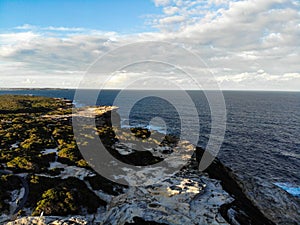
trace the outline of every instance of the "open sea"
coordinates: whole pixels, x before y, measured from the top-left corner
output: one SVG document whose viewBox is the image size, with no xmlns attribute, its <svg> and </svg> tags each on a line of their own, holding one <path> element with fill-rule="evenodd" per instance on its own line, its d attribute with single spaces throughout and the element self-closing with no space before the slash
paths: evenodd
<svg viewBox="0 0 300 225">
<path fill-rule="evenodd" d="M 218 156 L 223 163 L 230 168 L 242 179 L 248 180 L 253 178 L 257 178 L 255 182 L 262 182 L 268 186 L 284 190 L 283 194 L 291 195 L 294 198 L 300 198 L 300 92 L 269 92 L 247 91 L 223 91 L 226 107 L 227 120 L 225 137 Z M 181 127 L 180 115 L 172 104 L 163 99 L 156 97 L 159 91 L 148 91 L 147 96 L 153 97 L 147 97 L 135 103 L 133 107 L 127 108 L 132 104 L 132 100 L 137 96 L 145 94 L 143 91 L 128 91 L 118 106 L 120 107 L 119 112 L 121 116 L 123 126 L 143 126 L 163 132 L 180 135 Z M 199 91 L 186 91 L 194 103 L 198 113 L 200 124 L 199 137 L 198 145 L 205 148 L 208 140 L 211 128 L 211 117 L 209 105 L 203 92 Z M 53 97 L 65 98 L 73 100 L 75 90 L 62 90 L 46 89 L 36 90 L 1 90 L 0 94 L 26 94 Z M 116 90 L 106 90 L 101 92 L 97 101 L 97 105 L 114 105 L 114 101 L 119 92 Z M 186 102 L 181 99 L 177 91 L 164 91 L 176 98 L 178 94 L 178 104 L 185 106 Z M 152 123 L 149 122 L 155 117 L 159 117 L 163 119 L 165 126 L 157 120 Z M 85 105 L 89 103 L 84 101 L 76 101 L 76 105 Z M 196 132 L 193 128 L 193 124 L 188 124 L 192 132 Z M 130 111 L 128 119 L 123 111 Z M 184 122 L 194 121 L 192 117 Z M 87 90 L 92 96 L 95 92 Z M 185 110 L 189 111 L 188 105 Z"/>
</svg>

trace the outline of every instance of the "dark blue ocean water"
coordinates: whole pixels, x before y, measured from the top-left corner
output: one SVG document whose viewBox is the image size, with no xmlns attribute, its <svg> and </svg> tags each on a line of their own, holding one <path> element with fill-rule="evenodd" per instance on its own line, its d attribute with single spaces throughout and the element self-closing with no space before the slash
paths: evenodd
<svg viewBox="0 0 300 225">
<path fill-rule="evenodd" d="M 226 105 L 227 121 L 225 138 L 220 150 L 218 156 L 223 162 L 239 175 L 246 178 L 251 177 L 256 177 L 260 178 L 265 182 L 272 183 L 294 195 L 300 197 L 300 92 L 258 92 L 236 91 L 223 91 Z M 143 91 L 129 91 L 119 107 L 123 125 L 140 126 L 147 126 L 152 118 L 157 117 L 161 117 L 164 121 L 166 125 L 166 132 L 180 135 L 180 115 L 172 105 L 163 99 L 156 97 L 149 97 L 137 102 L 134 106 L 128 109 L 129 104 L 134 96 L 145 94 Z M 193 100 L 198 111 L 200 123 L 199 140 L 198 145 L 205 148 L 209 137 L 211 120 L 210 108 L 204 94 L 199 91 L 188 91 L 188 93 Z M 75 90 L 15 90 L 7 91 L 1 90 L 0 94 L 29 94 L 53 97 L 67 98 L 73 100 Z M 99 105 L 112 105 L 119 91 L 113 90 L 101 91 L 97 104 Z M 126 109 L 131 110 L 129 118 L 125 118 L 121 111 Z M 175 91 L 168 91 L 168 94 L 176 97 L 179 93 Z M 154 129 L 163 130 L 159 123 L 151 127 Z M 147 96 L 157 96 L 157 91 L 153 91 Z M 186 102 L 179 98 L 178 103 L 185 106 Z M 85 102 L 76 102 L 78 103 L 88 104 L 88 97 Z M 194 124 L 189 124 L 192 130 Z M 89 92 L 88 96 L 96 93 Z"/>
</svg>

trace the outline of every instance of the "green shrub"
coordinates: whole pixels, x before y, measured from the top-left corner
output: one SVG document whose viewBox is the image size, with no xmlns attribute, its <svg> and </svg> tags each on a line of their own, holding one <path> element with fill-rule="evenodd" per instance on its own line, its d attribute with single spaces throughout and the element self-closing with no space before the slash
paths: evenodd
<svg viewBox="0 0 300 225">
<path fill-rule="evenodd" d="M 27 158 L 23 157 L 18 157 L 20 156 L 16 157 L 12 160 L 9 162 L 7 162 L 7 167 L 9 168 L 25 170 L 33 170 L 34 168 L 32 162 L 30 162 Z"/>
<path fill-rule="evenodd" d="M 75 203 L 76 193 L 65 189 L 62 189 L 52 188 L 43 193 L 42 198 L 37 204 L 37 206 L 34 211 L 32 215 L 35 216 L 39 215 L 42 211 L 46 215 L 59 215 L 78 214 L 79 212 L 79 208 L 78 204 Z"/>
</svg>

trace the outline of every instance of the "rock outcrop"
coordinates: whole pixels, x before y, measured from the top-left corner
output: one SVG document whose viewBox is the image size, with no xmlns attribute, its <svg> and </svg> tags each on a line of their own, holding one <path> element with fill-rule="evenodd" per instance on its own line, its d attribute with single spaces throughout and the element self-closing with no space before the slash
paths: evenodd
<svg viewBox="0 0 300 225">
<path fill-rule="evenodd" d="M 11 120 L 6 114 L 2 122 L 3 128 L 1 135 L 8 140 L 9 144 L 3 142 L 1 146 L 8 155 L 1 158 L 2 162 L 1 167 L 19 177 L 21 181 L 27 182 L 29 187 L 29 194 L 27 199 L 28 187 L 25 192 L 19 184 L 14 185 L 1 196 L 5 201 L 0 222 L 8 225 L 39 224 L 65 225 L 104 224 L 116 225 L 145 224 L 153 225 L 160 224 L 178 225 L 185 224 L 239 224 L 243 225 L 254 224 L 273 224 L 257 209 L 261 209 L 260 205 L 255 205 L 251 199 L 251 193 L 244 189 L 227 168 L 223 166 L 221 162 L 217 160 L 204 172 L 199 171 L 197 162 L 201 157 L 203 150 L 194 146 L 187 141 L 171 136 L 141 128 L 120 128 L 120 118 L 116 111 L 117 107 L 87 107 L 71 110 L 71 105 L 56 99 L 54 103 L 57 107 L 56 111 L 43 107 L 42 111 L 29 115 L 25 114 Z M 96 173 L 94 167 L 89 166 L 80 153 L 78 146 L 83 145 L 88 149 L 88 141 L 75 142 L 72 124 L 73 118 L 94 123 L 88 123 L 95 126 L 86 126 L 81 130 L 84 137 L 92 139 L 100 138 L 109 153 L 116 159 L 125 163 L 121 169 L 124 173 L 115 175 L 116 180 L 112 181 L 101 175 Z M 17 207 L 18 215 L 14 211 L 20 200 L 27 203 L 22 205 L 22 210 Z M 131 185 L 114 182 L 119 179 L 124 180 Z M 127 165 L 139 167 L 138 173 Z M 25 129 L 24 134 L 15 130 L 21 128 Z M 154 166 L 159 162 L 164 162 L 163 166 Z M 9 211 L 9 206 L 13 206 L 14 210 Z M 113 165 L 114 161 L 104 162 Z M 47 99 L 42 102 L 47 106 Z M 7 180 L 7 176 L 2 179 Z"/>
</svg>

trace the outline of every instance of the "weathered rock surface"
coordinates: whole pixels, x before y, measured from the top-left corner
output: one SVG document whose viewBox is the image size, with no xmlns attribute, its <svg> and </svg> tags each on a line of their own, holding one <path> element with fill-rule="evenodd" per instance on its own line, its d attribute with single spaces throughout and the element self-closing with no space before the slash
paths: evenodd
<svg viewBox="0 0 300 225">
<path fill-rule="evenodd" d="M 233 200 L 222 188 L 218 181 L 207 178 L 197 170 L 186 168 L 181 171 L 172 177 L 157 184 L 144 187 L 130 187 L 127 192 L 112 199 L 108 206 L 105 216 L 99 220 L 100 224 L 118 224 L 133 223 L 135 217 L 142 218 L 147 221 L 153 221 L 158 223 L 173 224 L 228 224 L 221 215 L 219 210 L 221 205 L 233 201 Z"/>
<path fill-rule="evenodd" d="M 68 218 L 54 217 L 49 216 L 45 217 L 41 216 L 42 217 L 26 217 L 16 220 L 12 222 L 8 222 L 7 225 L 85 225 L 89 223 L 83 218 L 81 217 L 72 217 Z"/>
<path fill-rule="evenodd" d="M 300 200 L 293 196 L 288 195 L 282 190 L 271 184 L 268 184 L 262 180 L 258 178 L 252 178 L 253 179 L 249 180 L 244 179 L 241 183 L 238 178 L 237 180 L 239 184 L 243 189 L 243 192 L 260 211 L 268 218 L 276 224 L 285 225 L 300 224 Z M 272 207 L 269 206 L 272 205 Z"/>
<path fill-rule="evenodd" d="M 86 217 L 84 221 L 80 220 L 75 223 L 75 219 L 69 219 L 56 217 L 32 217 L 22 218 L 13 222 L 7 223 L 7 225 L 29 224 L 85 224 L 89 223 L 98 224 L 109 224 L 113 225 L 128 224 L 134 224 L 137 218 L 141 218 L 145 221 L 152 221 L 152 223 L 177 224 L 228 224 L 220 213 L 220 205 L 234 201 L 222 188 L 218 180 L 210 179 L 196 170 L 189 167 L 184 169 L 172 177 L 160 183 L 154 185 L 143 187 L 129 187 L 126 192 L 112 198 L 105 211 L 99 212 L 92 220 L 90 216 Z"/>
</svg>

